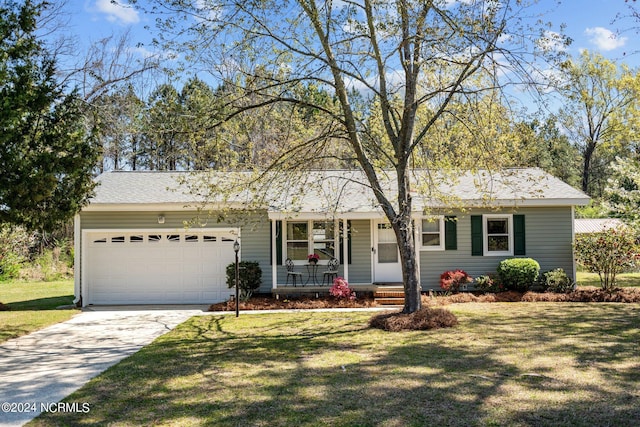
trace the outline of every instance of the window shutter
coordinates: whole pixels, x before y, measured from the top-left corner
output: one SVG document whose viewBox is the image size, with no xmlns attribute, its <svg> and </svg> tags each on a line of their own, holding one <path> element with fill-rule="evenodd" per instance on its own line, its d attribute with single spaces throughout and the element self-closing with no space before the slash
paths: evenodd
<svg viewBox="0 0 640 427">
<path fill-rule="evenodd" d="M 483 256 L 483 238 L 482 215 L 471 215 L 471 251 L 472 256 Z"/>
<path fill-rule="evenodd" d="M 283 265 L 282 249 L 283 235 L 283 226 L 282 221 L 276 221 L 276 265 Z M 273 242 L 273 237 L 270 241 Z"/>
<path fill-rule="evenodd" d="M 352 256 L 351 252 L 352 250 L 351 227 L 351 220 L 347 220 L 347 263 L 350 264 L 352 263 Z M 339 252 L 337 257 L 342 265 L 344 263 L 343 256 L 344 248 L 343 227 L 343 223 L 344 222 L 340 221 L 339 226 Z"/>
<path fill-rule="evenodd" d="M 457 220 L 455 216 L 446 216 L 444 221 L 445 235 L 445 250 L 457 250 Z"/>
<path fill-rule="evenodd" d="M 514 255 L 526 255 L 525 232 L 525 215 L 513 215 L 514 244 Z"/>
</svg>

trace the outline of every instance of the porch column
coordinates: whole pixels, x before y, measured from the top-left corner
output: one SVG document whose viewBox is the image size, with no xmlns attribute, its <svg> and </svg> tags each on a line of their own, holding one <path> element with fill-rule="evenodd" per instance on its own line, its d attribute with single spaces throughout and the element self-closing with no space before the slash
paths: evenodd
<svg viewBox="0 0 640 427">
<path fill-rule="evenodd" d="M 271 223 L 271 246 L 272 254 L 271 252 L 272 264 L 272 288 L 277 290 L 277 249 L 276 244 L 277 246 L 277 239 L 276 232 L 277 234 L 276 220 L 272 218 Z"/>
<path fill-rule="evenodd" d="M 344 279 L 348 282 L 349 278 L 348 267 L 348 246 L 349 242 L 348 241 L 348 220 L 343 218 L 342 220 L 343 224 L 342 230 L 343 230 L 343 246 L 342 250 L 343 250 L 342 256 L 343 264 Z"/>
</svg>

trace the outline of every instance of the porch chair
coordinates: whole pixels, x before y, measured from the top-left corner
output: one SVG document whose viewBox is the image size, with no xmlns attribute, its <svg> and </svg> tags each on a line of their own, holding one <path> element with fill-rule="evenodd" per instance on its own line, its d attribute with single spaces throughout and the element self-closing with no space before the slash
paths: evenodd
<svg viewBox="0 0 640 427">
<path fill-rule="evenodd" d="M 289 279 L 290 278 L 292 278 L 292 282 L 294 287 L 297 286 L 298 279 L 302 285 L 302 273 L 300 272 L 295 272 L 294 269 L 294 265 L 293 261 L 289 258 L 288 257 L 285 261 L 286 271 L 287 269 L 287 274 L 286 285 L 288 285 Z"/>
<path fill-rule="evenodd" d="M 331 258 L 327 265 L 327 270 L 323 272 L 323 286 L 326 280 L 326 284 L 331 284 L 334 279 L 337 278 L 339 266 L 339 262 L 337 258 Z"/>
</svg>

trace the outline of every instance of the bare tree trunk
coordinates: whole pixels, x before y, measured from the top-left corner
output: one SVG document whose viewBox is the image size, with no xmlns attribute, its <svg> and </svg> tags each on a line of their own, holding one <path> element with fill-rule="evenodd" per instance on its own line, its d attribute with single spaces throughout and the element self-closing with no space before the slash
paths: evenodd
<svg viewBox="0 0 640 427">
<path fill-rule="evenodd" d="M 403 313 L 413 313 L 421 308 L 421 289 L 419 281 L 417 261 L 417 256 L 415 244 L 415 238 L 412 221 L 410 216 L 404 216 L 394 225 L 394 229 L 398 237 L 400 256 L 402 264 L 402 269 L 405 298 Z"/>
<path fill-rule="evenodd" d="M 596 145 L 594 141 L 589 141 L 586 146 L 583 155 L 583 160 L 582 183 L 582 191 L 588 194 L 590 175 L 591 162 Z"/>
</svg>

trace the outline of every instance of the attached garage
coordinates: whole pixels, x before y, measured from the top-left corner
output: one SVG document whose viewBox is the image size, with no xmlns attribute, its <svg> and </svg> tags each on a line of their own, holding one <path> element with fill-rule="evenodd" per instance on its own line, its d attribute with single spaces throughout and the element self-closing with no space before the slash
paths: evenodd
<svg viewBox="0 0 640 427">
<path fill-rule="evenodd" d="M 206 304 L 226 300 L 232 292 L 227 288 L 225 267 L 235 259 L 233 244 L 239 231 L 233 228 L 201 229 L 194 230 L 175 230 L 157 229 L 135 230 L 83 230 L 83 267 L 84 305 L 135 304 Z"/>
</svg>

